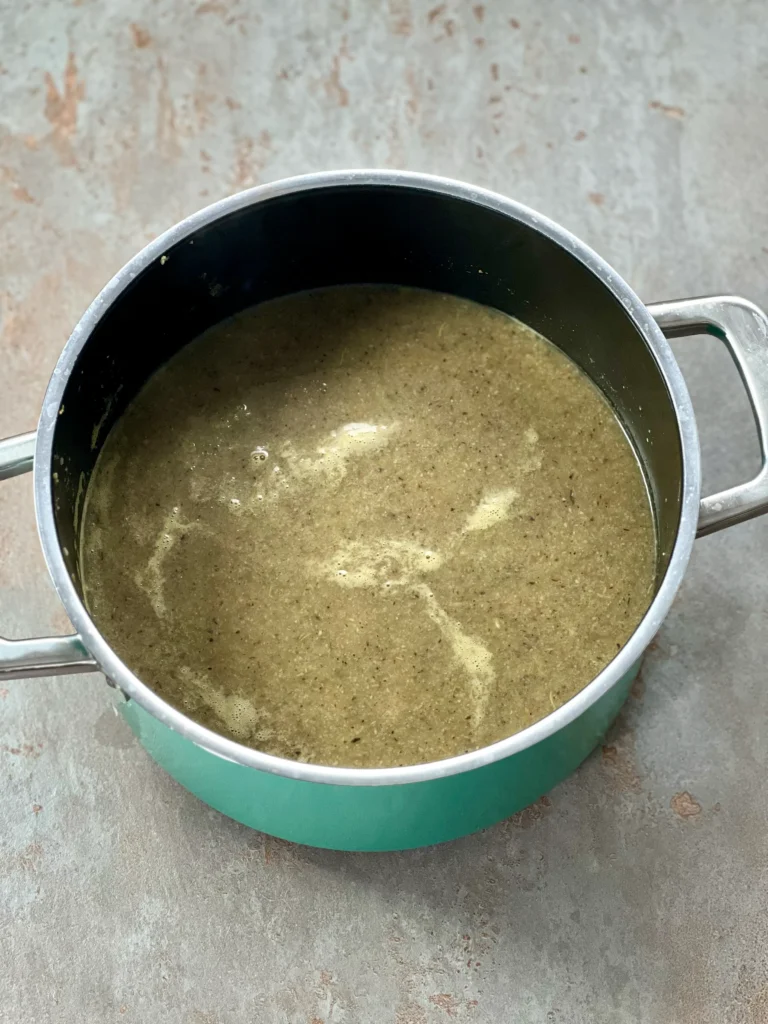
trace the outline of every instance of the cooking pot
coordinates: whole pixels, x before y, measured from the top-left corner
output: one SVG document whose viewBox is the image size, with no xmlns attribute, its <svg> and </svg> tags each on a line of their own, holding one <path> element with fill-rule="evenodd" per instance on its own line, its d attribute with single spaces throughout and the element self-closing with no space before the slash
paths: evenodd
<svg viewBox="0 0 768 1024">
<path fill-rule="evenodd" d="M 666 615 L 684 574 L 694 539 L 768 510 L 768 471 L 765 460 L 768 413 L 768 318 L 752 303 L 730 295 L 645 305 L 602 259 L 565 229 L 510 199 L 462 183 L 414 173 L 363 170 L 301 176 L 234 195 L 191 216 L 148 245 L 109 282 L 75 328 L 54 369 L 36 431 L 0 442 L 0 478 L 33 470 L 36 517 L 44 555 L 58 594 L 77 633 L 67 636 L 0 642 L 0 679 L 101 670 L 114 687 L 121 712 L 152 757 L 196 796 L 240 822 L 289 840 L 336 849 L 377 850 L 407 848 L 447 840 L 490 825 L 534 801 L 575 769 L 598 743 L 626 698 L 644 652 Z M 252 304 L 295 291 L 353 282 L 384 282 L 442 291 L 487 304 L 520 319 L 556 344 L 588 374 L 612 404 L 633 444 L 646 475 L 658 528 L 658 572 L 654 599 L 632 637 L 597 677 L 571 700 L 535 724 L 488 747 L 433 763 L 380 769 L 341 768 L 295 762 L 247 748 L 196 723 L 156 694 L 114 653 L 85 609 L 78 555 L 78 531 L 88 481 L 109 430 L 151 374 L 185 344 L 221 320 Z M 665 337 L 705 332 L 723 339 L 735 360 L 750 398 L 760 437 L 764 465 L 755 480 L 701 500 L 699 451 L 695 419 L 686 386 Z"/>
</svg>

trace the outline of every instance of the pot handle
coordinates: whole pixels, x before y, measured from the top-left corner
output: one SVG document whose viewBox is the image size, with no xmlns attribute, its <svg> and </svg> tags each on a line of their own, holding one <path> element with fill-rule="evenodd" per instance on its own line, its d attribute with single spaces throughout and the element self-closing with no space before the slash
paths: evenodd
<svg viewBox="0 0 768 1024">
<path fill-rule="evenodd" d="M 701 499 L 697 536 L 703 536 L 755 517 L 768 511 L 768 316 L 751 301 L 736 296 L 720 295 L 650 304 L 647 308 L 665 335 L 670 338 L 706 333 L 713 335 L 724 341 L 738 369 L 747 392 L 757 427 L 762 463 L 759 473 L 751 480 L 705 498 Z"/>
<path fill-rule="evenodd" d="M 0 681 L 10 679 L 97 671 L 98 667 L 86 649 L 80 636 L 74 635 L 13 640 L 0 638 Z M 31 471 L 33 465 L 36 436 L 36 432 L 30 432 L 0 441 L 0 481 Z"/>
</svg>

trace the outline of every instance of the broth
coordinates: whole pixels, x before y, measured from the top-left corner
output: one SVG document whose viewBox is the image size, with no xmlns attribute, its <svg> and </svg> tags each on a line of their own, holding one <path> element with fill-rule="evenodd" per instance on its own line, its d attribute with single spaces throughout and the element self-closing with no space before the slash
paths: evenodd
<svg viewBox="0 0 768 1024">
<path fill-rule="evenodd" d="M 636 628 L 653 596 L 656 545 L 647 488 L 633 450 L 606 399 L 566 356 L 526 326 L 494 310 L 445 294 L 372 284 L 337 287 L 282 297 L 251 308 L 205 332 L 153 375 L 108 435 L 88 488 L 82 526 L 81 563 L 86 603 L 98 627 L 126 664 L 166 700 L 213 730 L 268 753 L 321 764 L 371 767 L 417 763 L 459 754 L 509 736 L 566 702 L 607 665 Z"/>
</svg>

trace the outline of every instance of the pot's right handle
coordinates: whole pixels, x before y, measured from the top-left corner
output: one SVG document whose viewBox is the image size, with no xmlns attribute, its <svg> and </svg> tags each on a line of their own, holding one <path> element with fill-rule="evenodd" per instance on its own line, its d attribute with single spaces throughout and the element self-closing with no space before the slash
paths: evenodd
<svg viewBox="0 0 768 1024">
<path fill-rule="evenodd" d="M 762 463 L 760 472 L 751 480 L 701 500 L 697 536 L 703 536 L 750 519 L 768 511 L 768 317 L 759 307 L 744 298 L 726 295 L 696 298 L 651 304 L 647 308 L 667 337 L 677 337 L 704 333 L 711 334 L 723 340 L 736 364 L 747 392 L 757 426 Z"/>
<path fill-rule="evenodd" d="M 8 679 L 97 671 L 98 667 L 86 649 L 79 634 L 65 636 L 10 640 L 0 637 L 0 681 Z M 0 441 L 0 481 L 29 471 L 33 468 L 36 434 L 32 432 Z"/>
</svg>

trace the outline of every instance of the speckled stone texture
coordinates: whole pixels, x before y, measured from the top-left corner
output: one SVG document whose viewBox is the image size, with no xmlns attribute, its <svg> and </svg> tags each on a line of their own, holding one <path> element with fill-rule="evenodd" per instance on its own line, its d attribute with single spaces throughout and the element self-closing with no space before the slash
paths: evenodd
<svg viewBox="0 0 768 1024">
<path fill-rule="evenodd" d="M 0 1022 L 166 1022 L 170 1024 L 436 1024 L 454 1021 L 566 1024 L 764 1024 L 768 1019 L 767 765 L 768 522 L 756 521 L 699 542 L 685 583 L 615 732 L 575 777 L 508 823 L 443 847 L 404 854 L 350 855 L 294 847 L 244 829 L 198 803 L 156 768 L 116 718 L 100 677 L 11 682 L 0 689 Z M 406 0 L 273 4 L 228 0 L 2 2 L 0 6 L 0 435 L 32 428 L 52 364 L 77 318 L 103 283 L 143 242 L 199 206 L 251 184 L 298 172 L 347 165 L 401 166 L 459 177 L 506 192 L 561 221 L 598 249 L 649 300 L 732 289 L 768 305 L 768 34 L 763 0 L 679 2 L 424 3 Z M 699 413 L 708 491 L 750 476 L 759 458 L 745 398 L 727 358 L 714 340 L 675 343 Z M 7 636 L 66 629 L 37 548 L 29 477 L 0 487 L 0 625 Z"/>
</svg>

